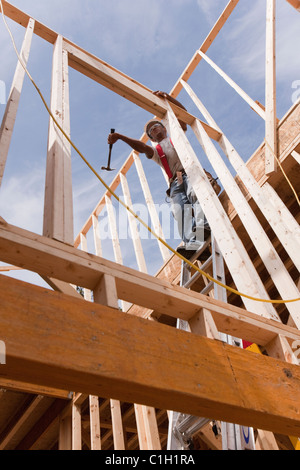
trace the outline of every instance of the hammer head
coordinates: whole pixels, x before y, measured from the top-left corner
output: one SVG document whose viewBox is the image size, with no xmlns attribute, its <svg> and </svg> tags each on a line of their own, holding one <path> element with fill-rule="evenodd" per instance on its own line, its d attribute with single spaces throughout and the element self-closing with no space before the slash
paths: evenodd
<svg viewBox="0 0 300 470">
<path fill-rule="evenodd" d="M 106 167 L 102 166 L 101 169 L 103 170 L 110 171 L 114 171 L 115 169 L 108 167 Z"/>
</svg>

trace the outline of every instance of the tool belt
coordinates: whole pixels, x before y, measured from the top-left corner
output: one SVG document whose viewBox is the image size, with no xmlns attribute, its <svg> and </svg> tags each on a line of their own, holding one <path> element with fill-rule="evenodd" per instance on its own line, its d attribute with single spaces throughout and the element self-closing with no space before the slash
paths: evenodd
<svg viewBox="0 0 300 470">
<path fill-rule="evenodd" d="M 213 176 L 209 172 L 204 169 L 204 171 L 210 183 L 214 190 L 218 196 L 221 191 L 221 186 L 217 183 L 217 179 L 219 178 L 213 178 Z M 185 173 L 186 175 L 185 171 L 181 171 L 183 172 L 177 172 L 169 181 L 169 187 L 167 191 L 166 192 L 167 196 L 170 197 L 171 184 L 177 179 L 179 184 L 182 184 L 182 177 Z"/>
<path fill-rule="evenodd" d="M 213 178 L 213 176 L 209 172 L 204 169 L 204 171 L 208 179 L 216 194 L 217 194 L 218 196 L 221 191 L 221 186 L 217 183 L 217 179 L 219 178 Z"/>
<path fill-rule="evenodd" d="M 182 176 L 186 174 L 185 171 L 178 171 L 180 172 L 176 172 L 176 174 L 172 176 L 172 177 L 169 181 L 169 187 L 167 191 L 166 192 L 167 196 L 170 197 L 171 184 L 177 179 L 179 184 L 182 184 L 183 180 L 182 181 Z"/>
</svg>

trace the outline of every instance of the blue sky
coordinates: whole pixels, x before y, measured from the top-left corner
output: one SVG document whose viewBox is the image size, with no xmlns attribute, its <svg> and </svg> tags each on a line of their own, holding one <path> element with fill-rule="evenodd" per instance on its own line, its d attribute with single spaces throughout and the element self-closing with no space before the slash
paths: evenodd
<svg viewBox="0 0 300 470">
<path fill-rule="evenodd" d="M 51 0 L 13 0 L 13 4 L 67 38 L 153 90 L 170 91 L 178 78 L 227 4 L 227 0 L 112 0 Z M 0 196 L 0 215 L 9 222 L 37 233 L 42 233 L 43 204 L 48 125 L 48 116 L 34 88 L 26 76 Z M 78 73 L 70 68 L 71 138 L 97 171 L 106 163 L 108 153 L 107 136 L 112 126 L 118 132 L 138 138 L 142 135 L 144 122 L 151 118 L 150 114 Z M 265 21 L 265 0 L 240 0 L 233 14 L 208 52 L 209 56 L 254 99 L 264 103 Z M 189 82 L 246 162 L 264 139 L 264 122 L 249 107 L 203 60 Z M 292 105 L 296 87 L 300 88 L 300 15 L 284 0 L 277 0 L 277 114 L 280 119 Z M 74 235 L 78 233 L 103 193 L 101 184 L 84 164 L 76 153 L 72 151 L 72 161 L 74 200 Z M 35 36 L 28 65 L 29 70 L 48 102 L 50 102 L 52 46 Z M 0 79 L 5 83 L 8 94 L 17 60 L 4 24 L 0 18 Z M 165 185 L 160 169 L 151 162 L 142 159 L 156 204 L 164 203 Z M 113 149 L 112 166 L 118 169 L 129 155 L 130 148 L 119 142 Z M 154 273 L 161 264 L 158 249 L 152 250 L 154 242 L 148 239 L 143 249 L 152 253 L 149 272 Z M 141 192 L 133 169 L 128 176 L 135 204 L 141 202 Z M 24 28 L 9 20 L 7 21 L 20 48 L 25 32 Z M 201 117 L 183 90 L 178 97 L 190 112 Z M 131 248 L 124 247 L 124 264 L 135 266 Z M 200 161 L 210 171 L 210 166 L 201 150 L 197 148 Z M 32 280 L 32 275 L 13 272 L 12 276 Z M 100 173 L 108 184 L 115 173 Z M 169 241 L 174 247 L 179 243 L 178 239 Z M 0 105 L 0 119 L 4 111 L 4 105 Z M 34 282 L 44 285 L 37 276 Z M 107 250 L 107 257 L 112 259 L 112 253 Z M 188 136 L 194 137 L 189 129 Z"/>
</svg>

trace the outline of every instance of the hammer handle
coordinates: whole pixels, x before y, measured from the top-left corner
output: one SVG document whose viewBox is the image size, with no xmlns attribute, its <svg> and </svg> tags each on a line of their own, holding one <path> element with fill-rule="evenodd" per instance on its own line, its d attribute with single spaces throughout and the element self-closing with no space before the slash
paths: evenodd
<svg viewBox="0 0 300 470">
<path fill-rule="evenodd" d="M 109 145 L 109 149 L 108 164 L 108 169 L 110 166 L 111 155 L 113 144 L 111 144 Z M 111 129 L 111 130 L 112 135 L 115 131 L 115 129 Z"/>
</svg>

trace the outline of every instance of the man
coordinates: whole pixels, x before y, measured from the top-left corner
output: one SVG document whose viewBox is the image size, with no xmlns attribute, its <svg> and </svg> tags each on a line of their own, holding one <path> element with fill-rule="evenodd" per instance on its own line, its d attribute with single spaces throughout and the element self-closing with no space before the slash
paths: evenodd
<svg viewBox="0 0 300 470">
<path fill-rule="evenodd" d="M 113 144 L 120 140 L 126 143 L 134 150 L 145 155 L 163 168 L 167 173 L 169 180 L 169 188 L 167 193 L 171 200 L 171 209 L 174 217 L 177 223 L 179 232 L 184 244 L 176 249 L 177 251 L 187 258 L 191 258 L 194 253 L 202 248 L 206 240 L 210 234 L 210 229 L 200 205 L 192 188 L 176 151 L 170 139 L 167 134 L 167 130 L 163 124 L 159 121 L 152 119 L 145 126 L 145 131 L 152 142 L 156 143 L 155 147 L 150 146 L 142 142 L 117 133 L 110 134 L 108 137 L 108 143 Z M 165 98 L 184 109 L 185 109 L 178 101 L 161 91 L 156 91 L 155 95 Z M 179 120 L 182 129 L 186 132 L 187 128 L 185 123 Z M 205 259 L 210 255 L 206 251 L 200 259 Z"/>
<path fill-rule="evenodd" d="M 300 0 L 287 0 L 290 4 L 300 12 Z"/>
</svg>

